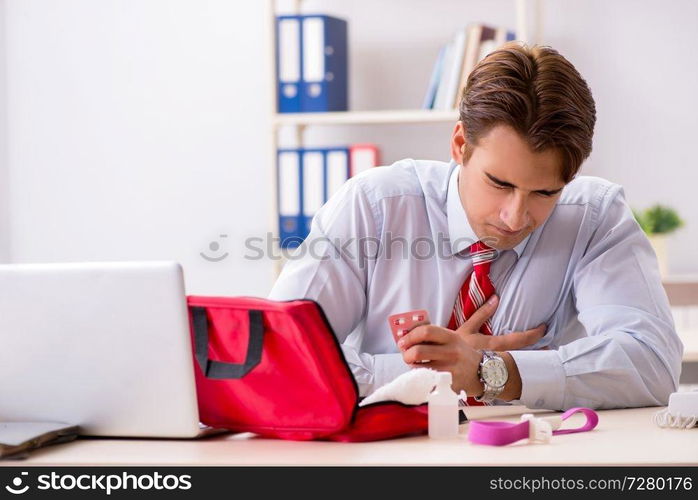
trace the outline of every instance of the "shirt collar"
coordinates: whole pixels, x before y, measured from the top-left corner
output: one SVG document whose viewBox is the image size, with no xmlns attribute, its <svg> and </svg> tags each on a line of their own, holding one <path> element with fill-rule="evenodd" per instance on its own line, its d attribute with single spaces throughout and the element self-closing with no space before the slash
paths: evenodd
<svg viewBox="0 0 698 500">
<path fill-rule="evenodd" d="M 479 239 L 473 230 L 469 222 L 464 208 L 461 202 L 458 186 L 458 178 L 461 167 L 452 160 L 450 166 L 452 170 L 448 186 L 447 201 L 447 213 L 449 236 L 452 253 L 456 254 L 466 249 Z M 517 257 L 520 257 L 530 237 L 530 233 L 526 238 L 513 249 L 517 253 Z"/>
</svg>

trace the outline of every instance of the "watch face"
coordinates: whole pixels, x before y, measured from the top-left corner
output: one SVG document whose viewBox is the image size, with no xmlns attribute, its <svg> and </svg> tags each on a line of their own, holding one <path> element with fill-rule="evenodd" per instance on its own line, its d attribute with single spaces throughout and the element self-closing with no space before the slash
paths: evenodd
<svg viewBox="0 0 698 500">
<path fill-rule="evenodd" d="M 483 365 L 481 371 L 482 378 L 489 386 L 496 387 L 500 387 L 504 386 L 508 378 L 508 373 L 504 361 L 500 358 L 494 358 L 486 361 Z"/>
</svg>

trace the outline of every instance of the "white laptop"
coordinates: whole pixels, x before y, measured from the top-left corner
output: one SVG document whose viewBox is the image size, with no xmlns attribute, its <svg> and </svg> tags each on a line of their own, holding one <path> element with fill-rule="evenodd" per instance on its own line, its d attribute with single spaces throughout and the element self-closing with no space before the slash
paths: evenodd
<svg viewBox="0 0 698 500">
<path fill-rule="evenodd" d="M 213 431 L 199 423 L 189 326 L 182 270 L 176 262 L 113 262 L 107 263 L 32 264 L 0 265 L 0 421 L 27 422 L 60 422 L 80 426 L 81 435 L 152 437 L 196 437 Z"/>
</svg>

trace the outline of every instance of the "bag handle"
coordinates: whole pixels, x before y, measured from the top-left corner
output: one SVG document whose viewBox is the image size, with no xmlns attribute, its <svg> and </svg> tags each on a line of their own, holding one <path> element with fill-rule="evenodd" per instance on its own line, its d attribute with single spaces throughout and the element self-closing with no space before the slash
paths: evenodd
<svg viewBox="0 0 698 500">
<path fill-rule="evenodd" d="M 262 310 L 249 310 L 249 342 L 245 362 L 241 364 L 229 363 L 208 359 L 208 344 L 209 340 L 208 321 L 205 307 L 191 306 L 190 309 L 192 313 L 195 338 L 195 356 L 205 376 L 214 379 L 238 379 L 244 376 L 261 361 L 264 332 Z"/>
</svg>

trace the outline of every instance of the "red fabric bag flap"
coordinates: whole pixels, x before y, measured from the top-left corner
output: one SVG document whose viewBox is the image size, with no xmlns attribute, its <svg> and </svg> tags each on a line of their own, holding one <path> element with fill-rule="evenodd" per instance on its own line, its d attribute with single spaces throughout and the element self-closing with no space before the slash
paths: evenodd
<svg viewBox="0 0 698 500">
<path fill-rule="evenodd" d="M 428 428 L 428 411 L 427 404 L 413 406 L 395 402 L 381 402 L 359 407 L 354 418 L 349 426 L 338 432 L 324 438 L 328 440 L 346 442 L 358 442 L 382 440 L 412 435 L 424 434 Z"/>
<path fill-rule="evenodd" d="M 188 301 L 200 421 L 205 424 L 238 432 L 253 432 L 262 436 L 296 440 L 327 439 L 338 441 L 369 441 L 426 431 L 426 405 L 414 407 L 397 403 L 379 403 L 358 408 L 358 388 L 329 322 L 318 304 L 310 300 L 301 300 L 282 302 L 252 297 L 212 297 L 188 296 Z"/>
</svg>

